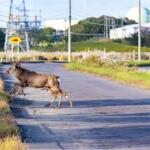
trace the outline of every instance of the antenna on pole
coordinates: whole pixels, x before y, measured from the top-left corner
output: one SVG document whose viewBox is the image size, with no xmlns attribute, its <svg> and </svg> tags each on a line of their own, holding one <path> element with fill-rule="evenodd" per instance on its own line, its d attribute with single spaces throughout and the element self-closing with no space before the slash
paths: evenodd
<svg viewBox="0 0 150 150">
<path fill-rule="evenodd" d="M 69 0 L 69 21 L 68 34 L 68 62 L 72 61 L 71 60 L 71 22 L 72 18 L 71 13 L 71 0 Z"/>
</svg>

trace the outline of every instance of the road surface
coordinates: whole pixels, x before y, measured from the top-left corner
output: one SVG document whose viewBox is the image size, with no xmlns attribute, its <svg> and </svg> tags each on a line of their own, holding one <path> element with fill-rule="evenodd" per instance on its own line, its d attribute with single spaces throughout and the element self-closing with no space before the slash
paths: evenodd
<svg viewBox="0 0 150 150">
<path fill-rule="evenodd" d="M 42 90 L 31 88 L 26 88 L 25 90 L 26 96 L 17 96 L 13 103 L 10 104 L 11 109 L 15 117 L 21 132 L 21 136 L 24 142 L 26 143 L 29 150 L 107 150 L 150 150 L 150 92 L 148 91 L 135 88 L 102 78 L 70 71 L 67 71 L 62 68 L 62 64 L 56 63 L 37 63 L 33 64 L 23 64 L 23 67 L 40 72 L 59 75 L 60 77 L 61 87 L 67 91 L 73 100 L 73 108 L 69 108 L 67 103 L 64 99 L 62 109 L 49 108 L 43 107 L 49 102 L 49 96 L 47 92 Z M 5 90 L 9 90 L 13 83 L 16 82 L 14 78 L 5 74 L 3 76 L 6 83 Z M 3 65 L 0 71 L 3 72 L 10 66 L 8 65 Z M 55 107 L 56 103 L 52 106 Z"/>
</svg>

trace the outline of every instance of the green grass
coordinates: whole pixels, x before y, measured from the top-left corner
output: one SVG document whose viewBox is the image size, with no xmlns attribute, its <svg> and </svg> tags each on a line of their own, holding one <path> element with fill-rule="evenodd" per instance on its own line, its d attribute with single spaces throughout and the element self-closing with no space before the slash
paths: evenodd
<svg viewBox="0 0 150 150">
<path fill-rule="evenodd" d="M 77 63 L 70 63 L 65 65 L 66 68 L 74 71 L 78 71 L 82 72 L 89 73 L 100 76 L 109 78 L 110 79 L 118 81 L 122 83 L 128 84 L 133 86 L 142 87 L 140 88 L 150 89 L 150 73 L 136 72 L 138 71 L 133 70 L 123 67 L 109 67 L 101 66 L 103 67 L 94 66 L 89 64 Z"/>
<path fill-rule="evenodd" d="M 8 106 L 8 102 L 10 97 L 9 97 L 7 93 L 1 90 L 0 91 L 0 138 L 3 138 L 8 136 L 17 135 L 18 133 L 18 128 L 17 128 L 15 123 L 14 120 L 13 116 L 10 114 L 10 110 Z"/>
<path fill-rule="evenodd" d="M 23 144 L 22 143 L 19 136 L 19 129 L 16 125 L 15 120 L 14 122 L 14 117 L 11 115 L 10 110 L 8 104 L 8 102 L 10 98 L 6 92 L 2 91 L 4 85 L 2 83 L 0 91 L 0 150 L 25 150 L 27 149 L 25 145 Z"/>
<path fill-rule="evenodd" d="M 9 101 L 10 96 L 5 92 L 4 91 L 0 91 L 0 100 Z"/>
<path fill-rule="evenodd" d="M 140 66 L 138 67 L 143 66 L 150 66 L 150 60 L 143 60 L 140 62 L 136 61 L 128 62 L 128 65 L 131 66 Z"/>
<path fill-rule="evenodd" d="M 123 52 L 130 52 L 137 51 L 137 46 L 133 46 L 125 44 L 117 43 L 109 41 L 99 41 L 101 42 L 95 41 L 96 42 L 92 41 L 87 41 L 83 42 L 73 42 L 72 45 L 72 50 L 76 52 L 84 51 L 90 49 L 88 50 L 97 49 L 104 50 L 104 47 L 106 51 L 110 51 Z M 60 50 L 64 51 L 62 50 L 67 50 L 67 44 L 59 44 L 55 45 L 55 50 L 59 50 L 60 52 Z M 147 48 L 143 47 L 142 50 L 144 52 L 150 52 L 150 48 Z"/>
<path fill-rule="evenodd" d="M 18 129 L 15 124 L 11 124 L 6 122 L 2 122 L 0 126 L 0 138 L 5 138 L 3 137 L 18 135 Z"/>
</svg>

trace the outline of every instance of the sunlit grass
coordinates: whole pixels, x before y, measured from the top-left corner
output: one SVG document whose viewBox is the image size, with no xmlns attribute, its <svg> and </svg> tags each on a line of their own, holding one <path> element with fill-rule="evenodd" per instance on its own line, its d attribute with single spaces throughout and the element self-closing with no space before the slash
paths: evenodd
<svg viewBox="0 0 150 150">
<path fill-rule="evenodd" d="M 10 112 L 9 111 L 8 105 L 6 101 L 0 100 L 0 112 L 6 113 Z"/>
<path fill-rule="evenodd" d="M 10 96 L 5 92 L 4 91 L 0 91 L 0 100 L 7 101 L 9 101 Z"/>
<path fill-rule="evenodd" d="M 24 144 L 23 145 L 19 137 L 14 136 L 12 137 L 7 137 L 3 139 L 0 140 L 0 150 L 26 150 L 27 149 Z"/>
<path fill-rule="evenodd" d="M 67 68 L 74 71 L 78 71 L 82 72 L 89 73 L 100 76 L 109 78 L 110 79 L 118 81 L 122 83 L 125 83 L 130 85 L 139 87 L 143 88 L 150 89 L 150 73 L 139 72 L 133 69 L 134 70 L 129 69 L 129 70 L 123 66 L 121 67 L 114 67 L 96 66 L 88 64 L 78 63 L 69 63 L 71 64 L 66 64 L 66 68 Z"/>
<path fill-rule="evenodd" d="M 9 96 L 6 92 L 3 91 L 4 84 L 2 80 L 0 80 L 0 150 L 26 150 L 26 148 L 24 144 L 23 145 L 18 135 L 19 131 L 17 126 L 16 125 L 14 118 L 10 113 L 10 110 L 8 106 L 8 102 L 10 97 Z"/>
<path fill-rule="evenodd" d="M 3 90 L 4 84 L 2 80 L 0 78 L 0 90 Z"/>
<path fill-rule="evenodd" d="M 3 138 L 8 136 L 17 135 L 18 133 L 18 126 L 17 128 L 13 117 L 14 116 L 12 116 L 9 114 L 1 114 L 0 117 L 0 138 Z"/>
</svg>

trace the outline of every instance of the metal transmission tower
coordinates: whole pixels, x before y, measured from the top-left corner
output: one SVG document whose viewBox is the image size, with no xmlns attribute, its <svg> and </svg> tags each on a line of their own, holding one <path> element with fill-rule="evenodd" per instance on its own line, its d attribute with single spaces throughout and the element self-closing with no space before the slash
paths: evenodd
<svg viewBox="0 0 150 150">
<path fill-rule="evenodd" d="M 28 21 L 28 17 L 26 8 L 25 4 L 25 0 L 11 0 L 10 3 L 9 14 L 9 18 L 7 24 L 6 30 L 5 45 L 4 49 L 5 51 L 6 52 L 11 50 L 11 44 L 9 43 L 9 39 L 12 37 L 19 37 L 21 38 L 21 42 L 19 46 L 21 50 L 25 52 L 29 51 L 29 41 L 28 32 L 33 28 L 39 27 L 41 22 L 39 21 L 38 20 L 37 16 L 35 16 L 33 21 Z"/>
</svg>

